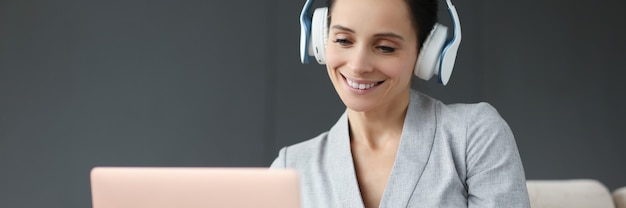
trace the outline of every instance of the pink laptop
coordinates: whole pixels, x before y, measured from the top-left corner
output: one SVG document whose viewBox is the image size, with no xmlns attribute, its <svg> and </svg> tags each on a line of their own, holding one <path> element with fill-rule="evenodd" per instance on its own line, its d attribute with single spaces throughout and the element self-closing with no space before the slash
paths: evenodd
<svg viewBox="0 0 626 208">
<path fill-rule="evenodd" d="M 177 168 L 119 167 L 96 167 L 91 170 L 91 187 L 93 208 L 206 208 L 210 207 L 229 208 L 295 208 L 300 207 L 299 197 L 299 184 L 297 173 L 293 170 L 272 170 L 265 168 Z"/>
</svg>

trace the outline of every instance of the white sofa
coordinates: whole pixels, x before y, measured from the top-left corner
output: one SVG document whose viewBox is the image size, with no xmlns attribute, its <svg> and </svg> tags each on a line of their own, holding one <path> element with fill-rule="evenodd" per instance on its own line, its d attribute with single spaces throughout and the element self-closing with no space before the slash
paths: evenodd
<svg viewBox="0 0 626 208">
<path fill-rule="evenodd" d="M 616 206 L 616 208 L 626 208 L 626 187 L 622 187 L 614 191 L 612 195 Z"/>
<path fill-rule="evenodd" d="M 626 208 L 626 187 L 615 190 L 612 194 L 603 184 L 596 180 L 590 179 L 574 179 L 572 180 L 531 180 L 527 181 L 527 185 L 531 204 L 531 208 Z"/>
</svg>

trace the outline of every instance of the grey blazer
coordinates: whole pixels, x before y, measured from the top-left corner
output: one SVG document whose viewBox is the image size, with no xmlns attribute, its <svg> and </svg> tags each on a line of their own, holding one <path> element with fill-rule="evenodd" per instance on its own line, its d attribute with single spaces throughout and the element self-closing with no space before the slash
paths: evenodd
<svg viewBox="0 0 626 208">
<path fill-rule="evenodd" d="M 493 107 L 486 103 L 445 105 L 441 102 L 416 91 L 412 91 L 400 143 L 395 162 L 379 207 L 397 208 L 402 207 L 424 207 L 431 208 L 452 207 L 493 208 L 530 208 L 522 164 L 513 135 L 509 127 Z M 273 168 L 294 168 L 299 172 L 301 184 L 302 207 L 307 208 L 326 208 L 335 207 L 342 208 L 363 207 L 351 153 L 347 113 L 344 113 L 330 130 L 312 139 L 290 146 L 282 148 L 271 166 Z"/>
</svg>

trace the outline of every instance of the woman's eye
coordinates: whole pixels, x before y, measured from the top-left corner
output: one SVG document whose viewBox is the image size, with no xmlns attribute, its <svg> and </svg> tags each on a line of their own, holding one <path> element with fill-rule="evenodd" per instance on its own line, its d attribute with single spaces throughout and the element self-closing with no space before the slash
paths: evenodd
<svg viewBox="0 0 626 208">
<path fill-rule="evenodd" d="M 384 46 L 379 46 L 377 47 L 381 52 L 386 53 L 391 53 L 395 52 L 396 49 L 392 47 Z"/>
<path fill-rule="evenodd" d="M 347 39 L 338 39 L 340 38 L 336 39 L 334 42 L 339 44 L 341 45 L 345 45 L 343 46 L 348 45 L 352 43 Z"/>
</svg>

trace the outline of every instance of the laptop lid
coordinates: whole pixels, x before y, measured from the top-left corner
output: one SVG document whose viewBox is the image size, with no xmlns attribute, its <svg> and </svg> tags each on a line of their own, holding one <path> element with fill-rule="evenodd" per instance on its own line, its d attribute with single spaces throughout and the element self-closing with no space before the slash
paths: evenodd
<svg viewBox="0 0 626 208">
<path fill-rule="evenodd" d="M 289 208 L 300 207 L 299 197 L 299 184 L 297 174 L 294 170 L 278 170 L 263 168 L 180 168 L 158 167 L 154 168 L 144 167 L 96 167 L 91 170 L 91 187 L 93 208 L 199 208 L 216 207 L 241 208 L 245 207 L 272 208 Z"/>
</svg>

